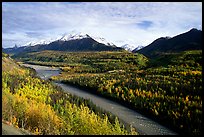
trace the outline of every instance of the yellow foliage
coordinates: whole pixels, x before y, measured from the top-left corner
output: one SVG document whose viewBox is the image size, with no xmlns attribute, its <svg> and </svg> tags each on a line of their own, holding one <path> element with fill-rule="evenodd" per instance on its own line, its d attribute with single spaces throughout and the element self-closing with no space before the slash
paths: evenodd
<svg viewBox="0 0 204 137">
<path fill-rule="evenodd" d="M 202 71 L 191 71 L 191 74 L 196 75 L 201 75 L 202 73 Z"/>
<path fill-rule="evenodd" d="M 29 126 L 34 133 L 36 128 L 40 129 L 39 134 L 59 134 L 59 131 L 57 130 L 61 125 L 61 121 L 59 117 L 56 114 L 51 108 L 50 105 L 47 105 L 43 103 L 39 103 L 35 101 L 31 101 L 30 106 L 26 111 L 26 116 L 27 121 L 26 121 Z"/>
<path fill-rule="evenodd" d="M 89 109 L 89 107 L 82 105 L 78 108 L 76 105 L 62 99 L 58 100 L 56 105 L 59 105 L 59 108 L 63 110 L 63 113 L 58 113 L 54 111 L 52 106 L 48 105 L 52 100 L 49 95 L 56 92 L 50 84 L 42 84 L 42 80 L 26 75 L 30 72 L 26 69 L 18 70 L 18 73 L 13 73 L 19 81 L 14 81 L 14 83 L 20 84 L 15 86 L 15 92 L 11 93 L 10 90 L 11 85 L 7 84 L 13 82 L 10 76 L 9 78 L 6 72 L 3 74 L 2 91 L 2 114 L 3 118 L 11 122 L 15 125 L 21 128 L 27 129 L 34 133 L 39 135 L 60 134 L 122 134 L 128 134 L 124 129 L 119 126 L 119 124 L 115 126 L 110 123 L 107 116 L 102 118 Z M 115 80 L 108 82 L 108 87 L 111 91 L 111 86 L 117 81 Z M 20 69 L 15 67 L 14 67 L 14 69 Z M 65 106 L 63 105 L 66 101 Z M 24 75 L 22 76 L 18 74 Z"/>
</svg>

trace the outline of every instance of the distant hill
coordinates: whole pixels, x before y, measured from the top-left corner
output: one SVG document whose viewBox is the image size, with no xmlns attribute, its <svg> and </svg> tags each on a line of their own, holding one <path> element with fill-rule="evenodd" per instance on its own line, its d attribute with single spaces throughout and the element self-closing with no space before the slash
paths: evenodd
<svg viewBox="0 0 204 137">
<path fill-rule="evenodd" d="M 25 46 L 2 49 L 3 51 L 4 52 L 10 54 L 20 54 L 30 52 L 37 52 L 47 50 L 66 51 L 74 52 L 83 51 L 117 51 L 124 50 L 123 48 L 117 47 L 114 44 L 110 43 L 104 43 L 107 42 L 103 39 L 95 38 L 93 38 L 86 34 L 80 34 L 78 35 L 70 35 L 64 36 L 61 38 L 57 40 L 47 43 L 45 41 L 41 42 L 31 43 Z"/>
<path fill-rule="evenodd" d="M 163 54 L 170 53 L 178 53 L 183 51 L 192 50 L 201 50 L 202 48 L 202 30 L 192 29 L 190 31 L 181 34 L 171 38 L 169 37 L 162 37 L 157 39 L 147 46 L 137 51 L 134 51 L 143 54 L 148 57 L 151 58 L 156 58 Z"/>
</svg>

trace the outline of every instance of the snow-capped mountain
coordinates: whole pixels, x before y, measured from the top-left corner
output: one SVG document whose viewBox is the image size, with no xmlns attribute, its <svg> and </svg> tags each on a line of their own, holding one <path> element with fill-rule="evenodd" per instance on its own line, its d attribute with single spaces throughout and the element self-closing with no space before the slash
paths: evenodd
<svg viewBox="0 0 204 137">
<path fill-rule="evenodd" d="M 100 43 L 104 44 L 108 46 L 111 46 L 116 47 L 116 45 L 111 42 L 108 42 L 105 38 L 90 36 L 89 35 L 85 33 L 80 32 L 78 33 L 66 33 L 61 36 L 57 37 L 59 38 L 45 39 L 47 40 L 43 39 L 38 41 L 35 41 L 29 42 L 21 46 L 31 46 L 40 45 L 44 45 L 48 44 L 47 45 L 55 41 L 63 41 L 78 40 L 86 38 L 91 38 L 97 42 Z"/>
<path fill-rule="evenodd" d="M 85 38 L 89 38 L 91 37 L 87 34 L 81 32 L 79 33 L 73 33 L 69 34 L 65 34 L 58 40 L 64 41 L 75 40 L 79 39 L 77 40 Z"/>
<path fill-rule="evenodd" d="M 48 39 L 43 39 L 36 41 L 38 40 L 30 42 L 29 42 L 21 46 L 29 46 L 42 45 L 50 44 L 52 42 L 58 40 L 58 38 L 52 38 Z"/>
<path fill-rule="evenodd" d="M 91 36 L 85 33 L 79 32 L 80 33 L 75 33 L 67 34 L 63 35 L 61 39 L 58 40 L 64 41 L 75 40 L 79 39 L 77 40 L 81 39 L 86 38 L 91 38 L 100 43 L 104 44 L 108 46 L 114 46 L 116 45 L 111 42 L 109 42 L 104 38 Z"/>
<path fill-rule="evenodd" d="M 71 52 L 92 51 L 119 51 L 124 50 L 121 48 L 116 46 L 112 43 L 107 41 L 103 38 L 96 37 L 92 37 L 85 33 L 72 33 L 70 34 L 65 34 L 55 39 L 48 39 L 31 42 L 28 43 L 14 50 L 14 48 L 6 49 L 5 48 L 5 52 L 6 50 L 11 53 L 33 52 L 37 52 L 45 50 L 67 51 Z"/>
<path fill-rule="evenodd" d="M 126 50 L 131 52 L 131 51 L 135 49 L 135 46 L 134 45 L 126 44 L 124 45 L 123 45 L 120 47 Z"/>
<path fill-rule="evenodd" d="M 23 45 L 24 46 L 33 46 L 38 45 L 49 44 L 50 42 L 45 40 L 41 40 L 39 41 L 35 41 L 29 42 Z"/>
<path fill-rule="evenodd" d="M 33 42 L 29 42 L 21 46 L 32 46 L 37 45 L 34 43 L 38 43 L 34 41 Z"/>
<path fill-rule="evenodd" d="M 138 50 L 143 49 L 141 48 L 145 47 L 140 45 L 133 50 L 131 51 L 136 52 Z"/>
<path fill-rule="evenodd" d="M 105 38 L 97 37 L 92 37 L 94 40 L 100 43 L 110 46 L 114 46 L 116 45 L 111 42 L 108 42 Z"/>
<path fill-rule="evenodd" d="M 89 38 L 91 36 L 86 35 L 88 34 L 82 33 L 74 33 L 70 34 L 65 34 L 61 36 L 59 36 L 56 38 L 44 39 L 36 41 L 29 42 L 21 46 L 28 46 L 43 45 L 50 44 L 52 42 L 60 40 L 61 41 L 78 40 L 77 39 Z"/>
</svg>

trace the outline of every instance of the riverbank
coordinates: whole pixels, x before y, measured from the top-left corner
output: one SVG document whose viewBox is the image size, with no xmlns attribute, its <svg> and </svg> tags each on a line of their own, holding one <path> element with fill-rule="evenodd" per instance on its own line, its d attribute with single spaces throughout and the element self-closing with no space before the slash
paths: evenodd
<svg viewBox="0 0 204 137">
<path fill-rule="evenodd" d="M 98 106 L 102 108 L 107 111 L 111 112 L 112 113 L 124 121 L 130 124 L 137 129 L 138 132 L 145 135 L 171 135 L 176 134 L 176 133 L 164 127 L 152 120 L 132 110 L 117 103 L 107 99 L 97 96 L 82 90 L 75 87 L 69 86 L 61 83 L 57 84 L 62 87 L 65 91 L 76 95 L 81 97 L 89 99 Z M 50 67 L 43 68 L 42 66 L 38 67 L 37 65 L 28 65 L 26 66 L 33 67 L 41 78 L 45 78 L 45 74 L 47 76 L 46 78 L 50 77 L 57 74 L 58 73 L 60 73 L 60 71 L 54 70 L 52 71 L 53 68 L 48 68 Z"/>
</svg>

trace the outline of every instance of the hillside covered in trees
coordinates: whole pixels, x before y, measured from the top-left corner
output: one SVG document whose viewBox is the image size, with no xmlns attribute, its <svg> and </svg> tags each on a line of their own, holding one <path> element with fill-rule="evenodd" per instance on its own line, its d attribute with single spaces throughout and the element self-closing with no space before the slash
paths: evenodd
<svg viewBox="0 0 204 137">
<path fill-rule="evenodd" d="M 71 134 L 78 135 L 83 134 L 87 135 L 114 134 L 138 134 L 132 130 L 126 130 L 124 126 L 122 126 L 117 117 L 111 119 L 109 115 L 101 111 L 97 111 L 96 106 L 89 101 L 63 92 L 62 89 L 54 85 L 50 82 L 39 78 L 35 75 L 35 71 L 29 68 L 22 67 L 12 59 L 6 54 L 2 53 L 2 116 L 2 120 L 10 122 L 17 128 L 22 128 L 28 130 L 33 133 L 38 135 L 73 135 Z"/>
<path fill-rule="evenodd" d="M 186 134 L 197 135 L 201 134 L 202 120 L 202 101 L 201 97 L 202 93 L 202 50 L 194 50 L 192 51 L 185 51 L 178 53 L 168 53 L 156 60 L 150 60 L 143 55 L 138 53 L 118 52 L 82 52 L 78 53 L 70 52 L 48 51 L 30 53 L 19 56 L 13 56 L 19 61 L 36 64 L 59 67 L 62 71 L 60 75 L 52 77 L 51 80 L 55 80 L 87 89 L 93 93 L 115 100 L 152 118 L 182 134 Z"/>
</svg>

